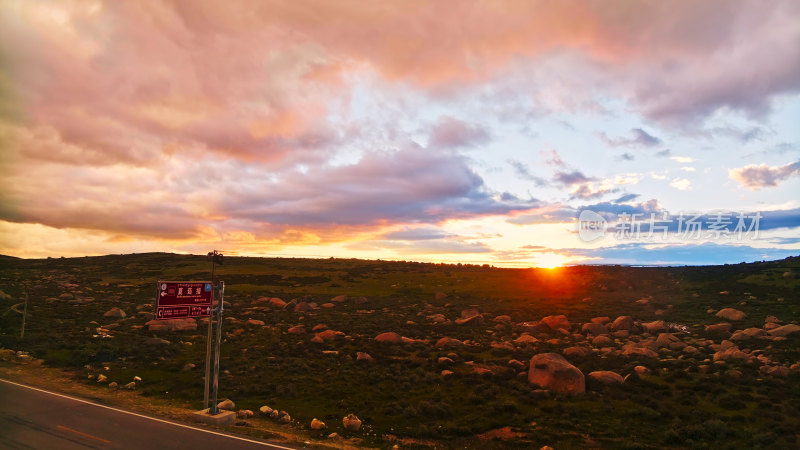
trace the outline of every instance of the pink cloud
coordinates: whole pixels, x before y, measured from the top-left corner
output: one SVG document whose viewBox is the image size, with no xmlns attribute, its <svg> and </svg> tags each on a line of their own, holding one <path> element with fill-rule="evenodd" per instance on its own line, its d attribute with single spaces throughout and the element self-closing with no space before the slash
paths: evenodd
<svg viewBox="0 0 800 450">
<path fill-rule="evenodd" d="M 208 234 L 209 230 L 248 232 L 277 239 L 304 239 L 308 229 L 340 236 L 343 228 L 378 227 L 388 222 L 426 223 L 529 209 L 531 204 L 508 197 L 499 200 L 455 149 L 486 142 L 492 134 L 481 126 L 451 118 L 431 120 L 417 116 L 401 100 L 384 108 L 391 114 L 411 116 L 432 133 L 427 150 L 413 147 L 401 126 L 387 119 L 383 130 L 358 115 L 356 96 L 367 78 L 376 86 L 419 95 L 425 101 L 472 101 L 501 119 L 526 121 L 536 112 L 564 109 L 601 110 L 595 93 L 627 101 L 634 109 L 654 119 L 679 122 L 726 108 L 757 114 L 769 109 L 772 98 L 800 88 L 798 2 L 758 3 L 720 1 L 655 3 L 559 2 L 396 2 L 330 1 L 208 2 L 7 2 L 0 17 L 0 43 L 4 57 L 0 122 L 4 150 L 2 219 L 65 228 L 85 228 L 160 237 L 188 237 Z M 560 171 L 564 186 L 582 185 L 574 195 L 586 198 L 605 192 L 585 183 L 592 180 L 578 171 Z M 359 156 L 335 164 L 330 161 L 347 150 Z"/>
<path fill-rule="evenodd" d="M 765 164 L 758 165 L 752 164 L 739 168 L 729 169 L 729 177 L 744 186 L 752 190 L 758 190 L 762 188 L 776 186 L 791 177 L 800 175 L 800 161 L 794 161 L 781 166 L 769 166 Z"/>
</svg>

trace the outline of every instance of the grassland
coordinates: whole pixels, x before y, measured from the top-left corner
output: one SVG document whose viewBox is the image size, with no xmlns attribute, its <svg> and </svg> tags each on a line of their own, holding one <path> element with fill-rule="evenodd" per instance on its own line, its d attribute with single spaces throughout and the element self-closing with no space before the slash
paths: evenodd
<svg viewBox="0 0 800 450">
<path fill-rule="evenodd" d="M 724 337 L 706 332 L 704 326 L 722 321 L 713 313 L 729 306 L 747 313 L 747 318 L 735 324 L 735 329 L 758 328 L 772 315 L 785 324 L 800 320 L 800 257 L 774 262 L 706 267 L 640 268 L 612 266 L 582 266 L 553 269 L 504 269 L 480 266 L 338 259 L 227 258 L 216 277 L 225 281 L 226 316 L 223 326 L 220 397 L 233 399 L 239 408 L 257 410 L 263 404 L 289 412 L 294 420 L 290 427 L 321 438 L 332 432 L 368 446 L 387 447 L 398 443 L 452 447 L 663 448 L 797 448 L 800 425 L 800 373 L 794 369 L 782 376 L 764 374 L 757 359 L 712 361 Z M 73 382 L 96 386 L 98 373 L 122 386 L 138 375 L 137 394 L 163 402 L 201 407 L 206 340 L 204 325 L 193 331 L 153 333 L 144 325 L 151 317 L 157 280 L 209 280 L 210 264 L 205 257 L 167 254 L 141 254 L 34 260 L 0 257 L 0 289 L 10 296 L 0 302 L 0 346 L 29 352 L 31 356 L 73 374 Z M 689 327 L 679 338 L 700 350 L 693 354 L 662 348 L 656 358 L 620 354 L 627 340 L 619 337 L 607 349 L 594 348 L 586 355 L 567 358 L 584 373 L 608 369 L 627 377 L 625 384 L 608 386 L 589 381 L 585 395 L 567 396 L 541 391 L 508 362 L 515 359 L 526 364 L 534 354 L 579 346 L 592 348 L 578 326 L 600 315 L 613 319 L 624 314 L 642 322 L 659 320 Z M 786 368 L 800 361 L 800 332 L 778 340 L 753 339 L 736 345 Z M 530 332 L 540 340 L 534 345 L 512 345 L 526 323 L 564 313 L 573 325 L 571 333 Z M 346 301 L 304 312 L 273 308 L 258 298 L 294 299 L 323 305 L 339 294 L 349 296 Z M 344 335 L 321 344 L 311 342 L 311 328 L 320 323 Z M 9 308 L 20 303 L 27 291 L 29 299 L 25 337 L 20 339 L 20 315 Z M 477 309 L 485 318 L 484 323 L 459 325 L 453 322 L 466 309 Z M 365 422 L 359 433 L 343 430 L 340 419 L 353 412 Z M 404 344 L 376 342 L 374 337 L 392 331 L 415 341 Z M 435 347 L 441 336 L 469 342 L 457 350 Z M 312 417 L 328 423 L 326 432 L 307 430 Z M 126 311 L 124 319 L 103 316 L 113 306 Z M 367 352 L 374 361 L 356 361 L 356 352 Z M 305 325 L 306 334 L 288 333 L 296 325 Z M 634 375 L 634 366 L 647 366 L 648 374 Z M 429 318 L 442 313 L 448 321 L 438 324 Z M 492 372 L 481 376 L 473 368 L 487 368 Z M 454 362 L 441 365 L 439 357 L 450 357 Z M 510 321 L 493 321 L 506 314 Z"/>
</svg>

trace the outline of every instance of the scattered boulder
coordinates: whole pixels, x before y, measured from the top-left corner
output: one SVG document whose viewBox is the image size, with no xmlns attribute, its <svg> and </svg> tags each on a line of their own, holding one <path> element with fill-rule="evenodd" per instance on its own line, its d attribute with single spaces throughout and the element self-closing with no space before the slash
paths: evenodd
<svg viewBox="0 0 800 450">
<path fill-rule="evenodd" d="M 345 429 L 349 431 L 359 431 L 361 427 L 362 423 L 360 419 L 356 415 L 351 413 L 344 417 L 342 422 Z"/>
<path fill-rule="evenodd" d="M 612 332 L 612 335 L 617 338 L 624 339 L 629 337 L 630 335 L 630 331 L 626 330 L 620 330 Z"/>
<path fill-rule="evenodd" d="M 437 363 L 441 365 L 449 365 L 454 363 L 454 360 L 448 357 L 440 357 L 437 359 Z"/>
<path fill-rule="evenodd" d="M 291 327 L 288 329 L 288 333 L 295 334 L 305 334 L 306 332 L 305 327 L 302 325 L 298 325 Z"/>
<path fill-rule="evenodd" d="M 104 312 L 104 317 L 120 318 L 124 318 L 126 317 L 126 313 L 121 309 L 117 307 L 113 307 L 105 313 Z"/>
<path fill-rule="evenodd" d="M 294 312 L 306 312 L 311 310 L 312 309 L 308 302 L 303 301 L 299 301 L 294 307 Z"/>
<path fill-rule="evenodd" d="M 442 370 L 441 372 L 441 376 L 446 376 L 453 375 L 454 373 L 453 371 L 449 370 Z"/>
<path fill-rule="evenodd" d="M 282 299 L 275 297 L 269 299 L 269 305 L 273 307 L 273 308 L 282 309 L 286 307 L 287 303 L 282 300 Z"/>
<path fill-rule="evenodd" d="M 665 322 L 660 320 L 641 324 L 642 328 L 649 333 L 653 334 L 668 331 L 668 328 Z"/>
<path fill-rule="evenodd" d="M 658 354 L 654 351 L 649 348 L 632 344 L 627 344 L 623 349 L 623 356 L 643 356 L 653 358 L 658 358 Z"/>
<path fill-rule="evenodd" d="M 727 320 L 736 321 L 743 320 L 748 316 L 744 312 L 731 308 L 724 308 L 716 313 L 716 316 Z"/>
<path fill-rule="evenodd" d="M 657 338 L 655 342 L 658 348 L 665 347 L 670 347 L 671 344 L 681 341 L 671 333 L 660 333 Z"/>
<path fill-rule="evenodd" d="M 323 324 L 317 324 L 312 328 L 312 332 L 316 332 L 329 329 L 328 328 L 327 325 Z"/>
<path fill-rule="evenodd" d="M 585 392 L 585 379 L 583 373 L 560 355 L 555 353 L 542 353 L 534 356 L 531 360 L 528 375 L 529 382 L 545 389 L 555 392 L 569 394 L 577 394 Z"/>
<path fill-rule="evenodd" d="M 136 383 L 134 382 L 128 382 L 124 387 L 129 390 L 135 390 L 136 386 Z"/>
<path fill-rule="evenodd" d="M 489 369 L 480 367 L 475 366 L 477 367 L 473 367 L 473 372 L 479 375 L 490 375 L 494 373 Z"/>
<path fill-rule="evenodd" d="M 248 319 L 246 322 L 247 325 L 260 326 L 266 325 L 265 324 L 265 322 L 260 320 L 254 319 Z"/>
<path fill-rule="evenodd" d="M 330 330 L 326 330 L 316 334 L 315 337 L 318 337 L 324 341 L 333 341 L 340 337 L 342 337 L 346 334 L 340 331 Z"/>
<path fill-rule="evenodd" d="M 461 312 L 461 317 L 455 320 L 456 325 L 483 325 L 484 321 L 482 313 L 481 315 L 478 311 L 473 309 L 468 309 Z M 463 315 L 468 312 L 467 316 Z M 473 312 L 475 314 L 468 314 Z"/>
<path fill-rule="evenodd" d="M 118 390 L 119 386 L 117 382 L 111 382 L 110 384 L 109 382 L 108 388 L 114 390 Z"/>
<path fill-rule="evenodd" d="M 446 298 L 447 298 L 447 294 L 446 294 L 442 292 L 436 292 L 434 296 L 435 300 L 442 300 Z"/>
<path fill-rule="evenodd" d="M 250 418 L 254 416 L 254 414 L 252 410 L 244 409 L 242 409 L 237 412 L 237 418 L 244 419 Z"/>
<path fill-rule="evenodd" d="M 524 363 L 515 359 L 512 359 L 508 361 L 508 365 L 513 368 L 517 370 L 520 370 L 525 368 L 526 367 Z"/>
<path fill-rule="evenodd" d="M 769 335 L 773 336 L 784 337 L 795 333 L 800 332 L 800 326 L 793 324 L 788 324 L 774 328 L 768 331 Z"/>
<path fill-rule="evenodd" d="M 598 336 L 609 333 L 606 326 L 602 324 L 590 322 L 583 324 L 581 328 L 581 333 L 589 335 Z"/>
<path fill-rule="evenodd" d="M 651 371 L 647 367 L 639 365 L 638 365 L 634 367 L 634 371 L 639 375 L 643 375 L 648 373 Z"/>
<path fill-rule="evenodd" d="M 538 339 L 526 333 L 523 333 L 516 339 L 514 341 L 515 344 L 523 346 L 526 345 L 530 345 L 538 343 L 539 341 Z"/>
<path fill-rule="evenodd" d="M 634 325 L 633 319 L 629 316 L 621 316 L 614 320 L 614 321 L 610 327 L 611 331 L 626 331 L 630 332 Z"/>
<path fill-rule="evenodd" d="M 436 342 L 435 346 L 438 348 L 461 348 L 467 345 L 463 342 L 456 339 L 447 337 L 443 337 Z"/>
<path fill-rule="evenodd" d="M 511 322 L 511 320 L 510 316 L 506 315 L 498 315 L 500 316 L 496 316 L 493 320 L 493 322 L 506 324 Z"/>
<path fill-rule="evenodd" d="M 265 405 L 266 406 L 261 406 L 259 409 L 260 413 L 266 416 L 271 416 L 274 410 L 270 407 Z"/>
<path fill-rule="evenodd" d="M 364 352 L 357 352 L 356 355 L 356 360 L 359 361 L 364 361 L 369 362 L 373 361 L 373 358 L 368 353 Z"/>
<path fill-rule="evenodd" d="M 435 314 L 427 316 L 428 319 L 433 321 L 435 323 L 444 323 L 449 321 L 446 318 L 443 314 Z"/>
<path fill-rule="evenodd" d="M 602 336 L 597 336 L 592 339 L 591 343 L 595 346 L 601 347 L 605 346 L 609 346 L 613 344 L 613 341 L 607 336 L 606 336 L 600 335 Z"/>
<path fill-rule="evenodd" d="M 548 326 L 552 330 L 556 330 L 561 329 L 568 330 L 572 327 L 570 323 L 565 315 L 557 315 L 553 316 L 547 316 L 542 318 L 540 322 Z"/>
<path fill-rule="evenodd" d="M 621 384 L 624 382 L 623 377 L 619 374 L 615 372 L 611 371 L 595 371 L 589 373 L 588 377 L 594 380 L 606 385 L 615 384 Z"/>
<path fill-rule="evenodd" d="M 590 320 L 592 323 L 596 323 L 604 325 L 610 322 L 610 318 L 608 317 L 602 316 L 604 317 L 597 317 L 593 318 Z"/>
<path fill-rule="evenodd" d="M 768 335 L 766 331 L 760 328 L 751 327 L 744 330 L 737 331 L 730 337 L 730 341 L 737 341 L 748 340 L 754 338 L 765 336 Z"/>
<path fill-rule="evenodd" d="M 732 346 L 725 349 L 721 350 L 717 352 L 713 355 L 713 361 L 718 361 L 732 359 L 737 359 L 746 360 L 750 359 L 750 355 L 742 351 L 736 346 Z"/>
<path fill-rule="evenodd" d="M 395 344 L 399 344 L 403 342 L 402 337 L 400 334 L 393 332 L 384 332 L 375 337 L 375 341 L 380 342 L 386 342 Z"/>
<path fill-rule="evenodd" d="M 563 350 L 563 354 L 566 356 L 585 357 L 592 353 L 589 348 L 580 346 L 574 346 L 572 347 L 568 347 Z"/>
<path fill-rule="evenodd" d="M 314 430 L 322 430 L 326 428 L 326 424 L 318 419 L 314 418 L 311 422 L 310 427 Z"/>
<path fill-rule="evenodd" d="M 732 325 L 726 322 L 716 324 L 708 325 L 704 328 L 707 332 L 712 333 L 725 334 L 730 332 Z"/>
<path fill-rule="evenodd" d="M 218 403 L 217 408 L 225 410 L 231 410 L 231 411 L 235 409 L 235 403 L 231 400 L 229 398 Z"/>
<path fill-rule="evenodd" d="M 761 372 L 771 376 L 774 376 L 784 378 L 788 376 L 790 372 L 789 368 L 782 366 L 773 366 L 765 365 L 759 368 Z"/>
<path fill-rule="evenodd" d="M 346 295 L 338 295 L 329 300 L 331 301 L 330 302 L 340 303 L 344 302 L 348 300 L 348 296 Z"/>
</svg>

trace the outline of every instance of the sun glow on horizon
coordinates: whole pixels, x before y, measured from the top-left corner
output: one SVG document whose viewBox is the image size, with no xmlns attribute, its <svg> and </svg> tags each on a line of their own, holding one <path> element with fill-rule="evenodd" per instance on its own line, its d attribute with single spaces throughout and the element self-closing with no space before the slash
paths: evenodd
<svg viewBox="0 0 800 450">
<path fill-rule="evenodd" d="M 551 269 L 561 267 L 572 260 L 567 256 L 556 253 L 550 252 L 540 254 L 535 257 L 535 266 L 541 268 L 546 268 Z"/>
</svg>

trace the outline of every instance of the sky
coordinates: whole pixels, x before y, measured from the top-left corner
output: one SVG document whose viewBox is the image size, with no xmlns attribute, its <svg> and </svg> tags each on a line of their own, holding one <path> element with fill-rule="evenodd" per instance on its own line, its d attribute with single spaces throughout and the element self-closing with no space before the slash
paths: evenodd
<svg viewBox="0 0 800 450">
<path fill-rule="evenodd" d="M 565 264 L 716 264 L 777 259 L 800 253 L 800 1 L 347 1 L 159 1 L 137 2 L 0 0 L 0 254 L 32 258 L 160 251 L 203 254 L 215 248 L 232 255 L 331 257 L 550 267 Z"/>
</svg>

